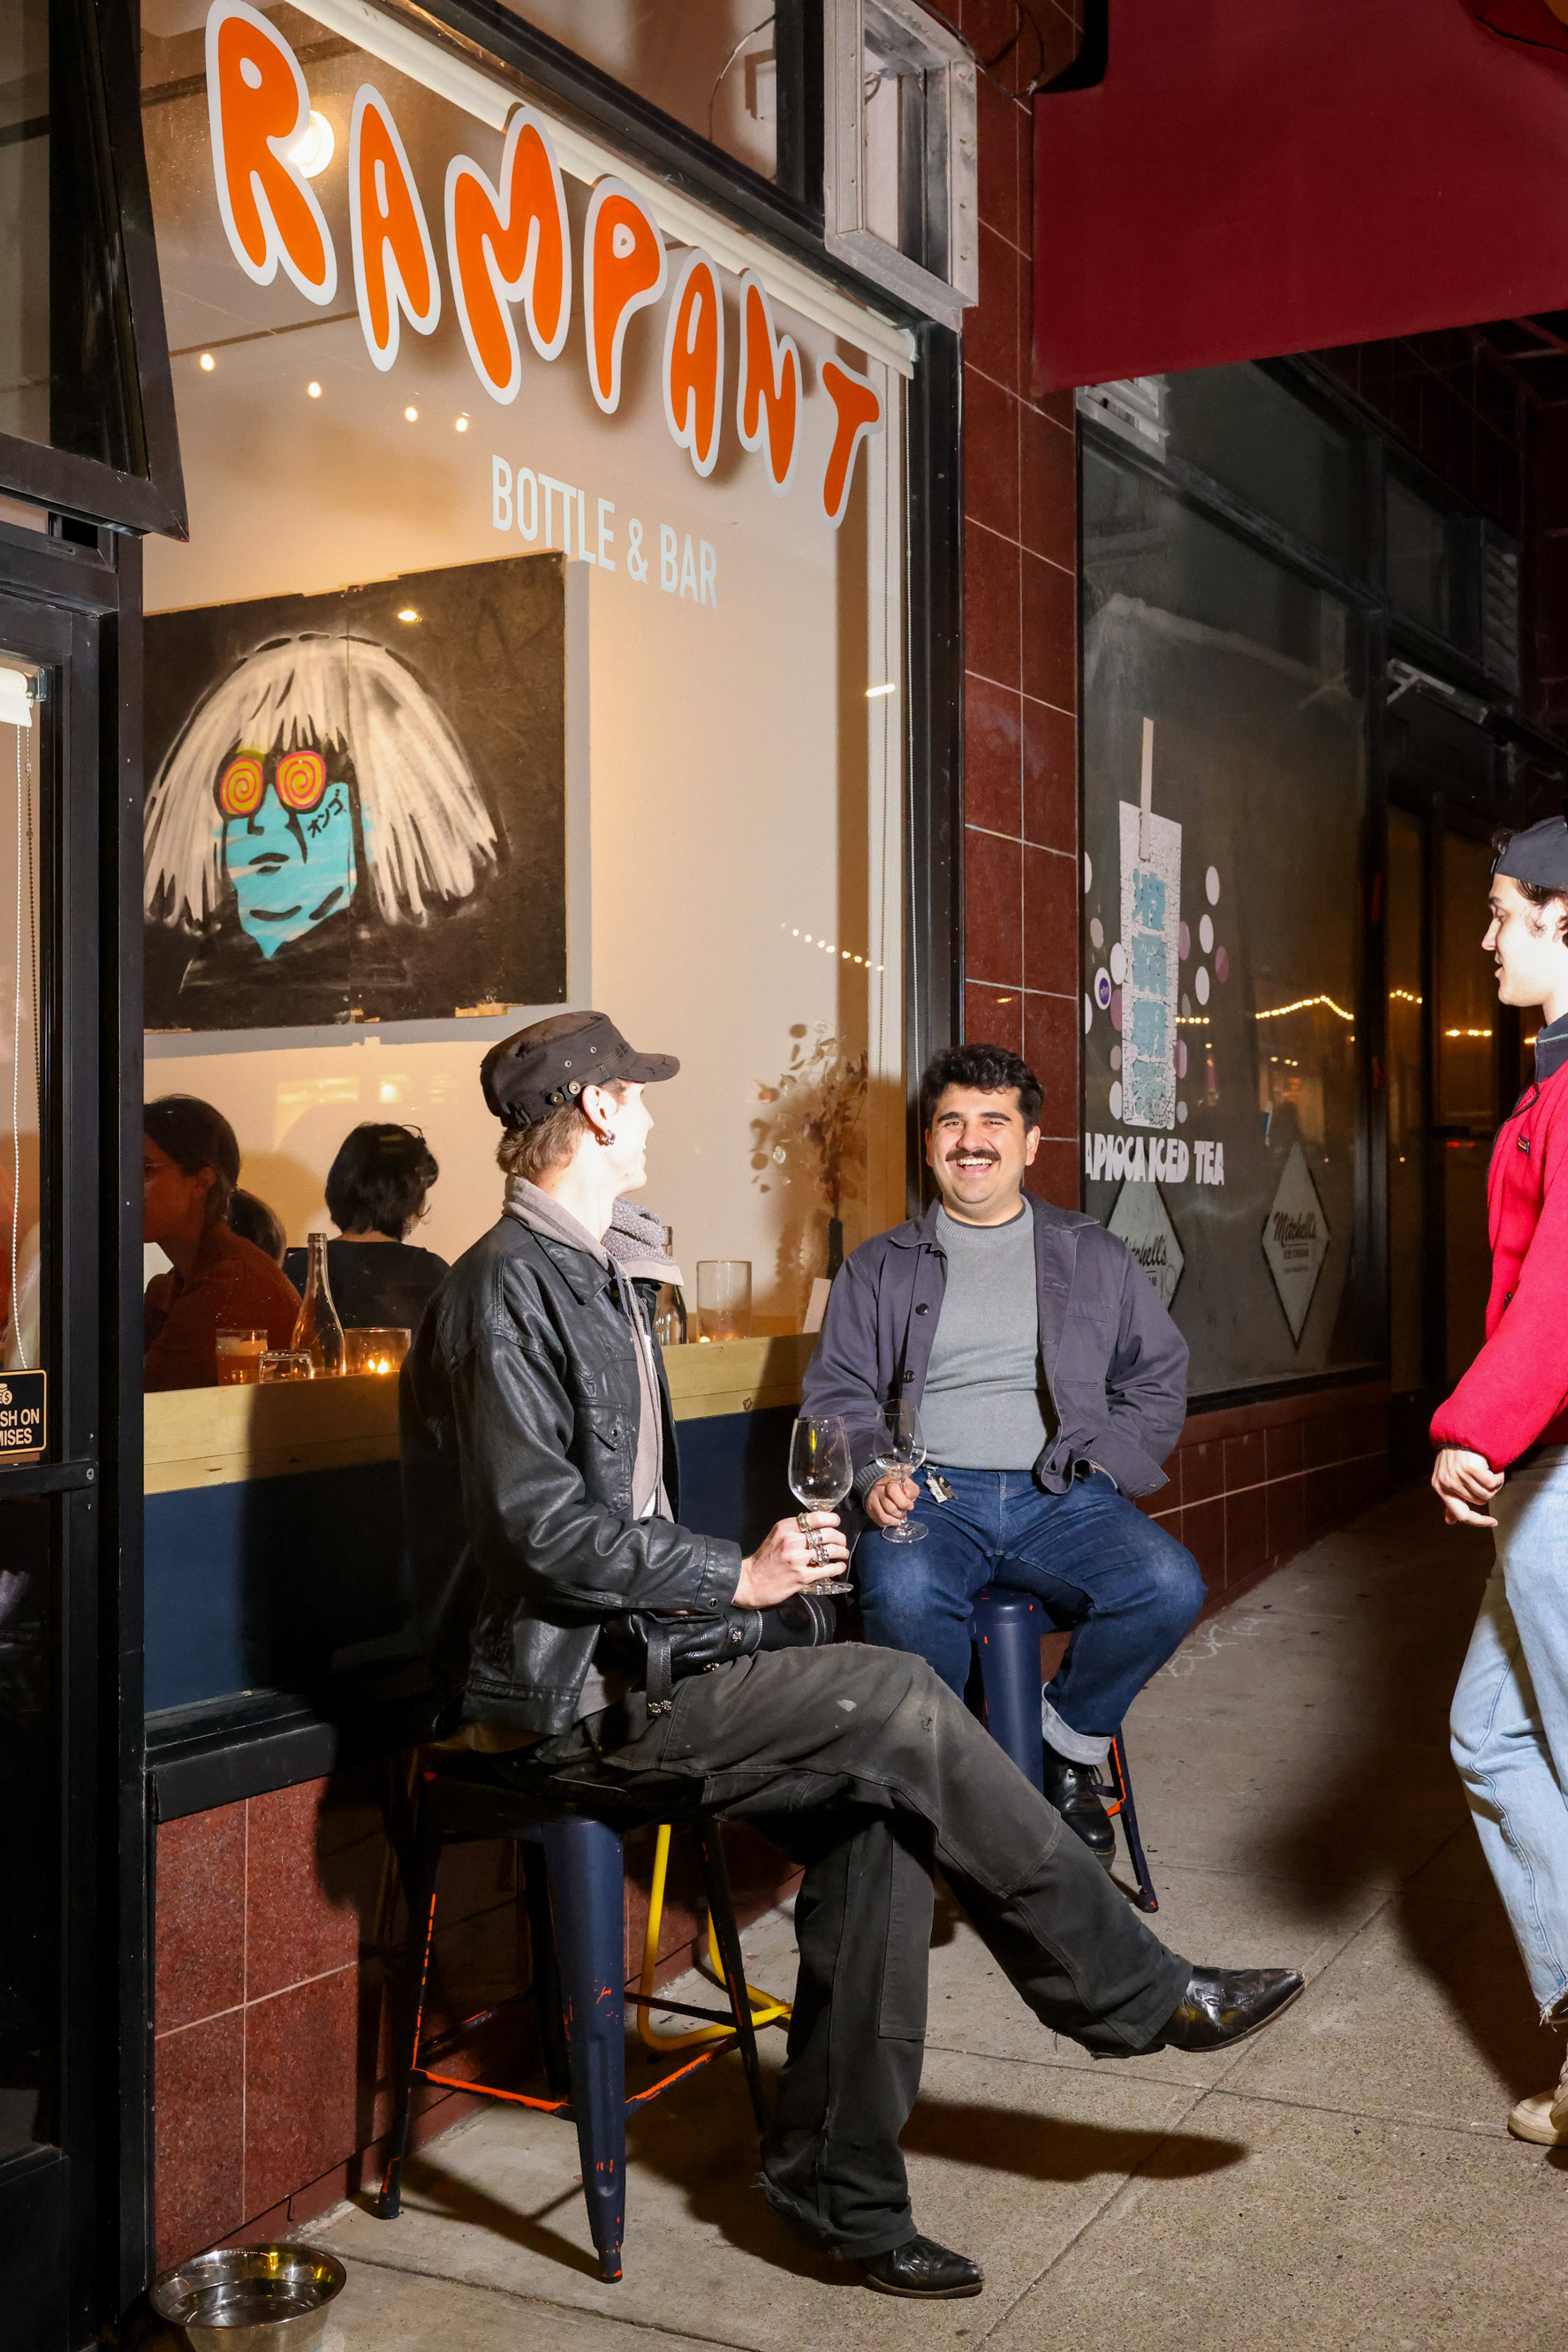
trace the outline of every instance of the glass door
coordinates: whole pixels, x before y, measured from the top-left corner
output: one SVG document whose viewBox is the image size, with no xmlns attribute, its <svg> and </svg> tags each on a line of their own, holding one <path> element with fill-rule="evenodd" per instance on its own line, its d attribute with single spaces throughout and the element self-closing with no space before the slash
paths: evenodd
<svg viewBox="0 0 1568 2352">
<path fill-rule="evenodd" d="M 118 1674 L 102 1675 L 100 1633 L 115 1622 L 117 1575 L 105 1531 L 118 1523 L 99 1471 L 115 1461 L 113 1368 L 119 1255 L 113 1190 L 100 1189 L 105 1107 L 119 1092 L 112 1058 L 107 1092 L 99 1038 L 114 1013 L 118 975 L 105 986 L 99 943 L 103 784 L 99 689 L 106 630 L 99 616 L 5 593 L 0 560 L 0 2303 L 3 2340 L 37 2352 L 72 2352 L 93 2338 L 105 2297 L 104 2185 L 114 2183 L 119 2135 L 116 1979 L 130 1948 L 103 1864 L 120 1744 L 114 1729 Z M 133 2043 L 126 2057 L 140 2096 L 141 2070 Z"/>
<path fill-rule="evenodd" d="M 1486 1191 L 1492 1140 L 1499 1123 L 1499 1010 L 1490 960 L 1482 953 L 1492 856 L 1489 842 L 1445 827 L 1438 837 L 1433 1057 L 1438 1174 L 1442 1212 L 1444 1332 L 1441 1376 L 1451 1389 L 1482 1345 L 1490 1273 Z"/>
<path fill-rule="evenodd" d="M 1391 1384 L 1396 1398 L 1417 1395 L 1427 1384 L 1427 1293 L 1428 1109 L 1427 1021 L 1426 825 L 1421 818 L 1400 807 L 1388 809 L 1386 935 L 1387 1175 Z"/>
</svg>

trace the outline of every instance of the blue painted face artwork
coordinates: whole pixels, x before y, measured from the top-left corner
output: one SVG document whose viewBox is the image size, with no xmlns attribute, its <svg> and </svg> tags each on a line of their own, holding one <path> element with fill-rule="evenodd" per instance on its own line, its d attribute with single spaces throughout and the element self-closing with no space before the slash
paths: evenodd
<svg viewBox="0 0 1568 2352">
<path fill-rule="evenodd" d="M 226 764 L 216 786 L 216 802 L 225 820 L 223 842 L 225 872 L 235 894 L 240 925 L 269 961 L 283 947 L 350 906 L 356 882 L 352 802 L 347 783 L 329 779 L 321 754 L 311 749 L 280 753 L 236 752 Z"/>
</svg>

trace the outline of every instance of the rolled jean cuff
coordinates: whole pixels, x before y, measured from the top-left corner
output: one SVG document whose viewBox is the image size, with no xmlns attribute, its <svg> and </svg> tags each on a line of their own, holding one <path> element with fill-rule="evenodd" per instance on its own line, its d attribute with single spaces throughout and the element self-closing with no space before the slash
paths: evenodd
<svg viewBox="0 0 1568 2352">
<path fill-rule="evenodd" d="M 1112 1743 L 1111 1736 L 1097 1737 L 1074 1731 L 1065 1725 L 1042 1691 L 1041 1706 L 1042 1738 L 1062 1758 L 1074 1763 L 1097 1766 L 1104 1762 L 1109 1754 Z"/>
<path fill-rule="evenodd" d="M 852 2262 L 866 2262 L 904 2244 L 917 2234 L 911 2207 L 907 2201 L 898 2214 L 888 2214 L 877 2219 L 868 2212 L 860 2230 L 849 2232 L 832 2224 L 769 2177 L 765 2165 L 758 2179 L 767 2202 L 792 2236 L 812 2249 Z"/>
</svg>

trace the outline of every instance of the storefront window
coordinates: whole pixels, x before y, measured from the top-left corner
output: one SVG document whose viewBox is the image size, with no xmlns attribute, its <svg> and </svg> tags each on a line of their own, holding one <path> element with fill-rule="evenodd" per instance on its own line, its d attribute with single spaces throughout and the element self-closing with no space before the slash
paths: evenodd
<svg viewBox="0 0 1568 2352">
<path fill-rule="evenodd" d="M 778 157 L 778 40 L 775 13 L 751 0 L 612 0 L 585 9 L 579 0 L 505 0 L 517 14 L 764 177 L 774 178 Z"/>
<path fill-rule="evenodd" d="M 1350 436 L 1325 421 L 1258 366 L 1239 365 L 1173 373 L 1163 381 L 1169 451 L 1347 569 L 1359 568 L 1362 552 L 1357 520 L 1357 452 Z"/>
<path fill-rule="evenodd" d="M 139 399 L 129 368 L 131 348 L 118 224 L 113 214 L 92 30 L 71 0 L 16 0 L 0 14 L 0 433 L 104 462 L 125 473 L 146 470 Z"/>
<path fill-rule="evenodd" d="M 425 53 L 401 25 L 368 55 L 282 8 L 228 13 L 144 46 L 144 121 L 192 526 L 189 543 L 148 545 L 146 911 L 149 1093 L 190 1092 L 222 1108 L 240 1137 L 246 1186 L 272 1203 L 292 1244 L 325 1224 L 324 1177 L 347 1130 L 366 1119 L 418 1124 L 442 1169 L 419 1241 L 451 1259 L 494 1222 L 501 1194 L 477 1068 L 490 1041 L 562 1005 L 599 1005 L 638 1044 L 681 1056 L 681 1076 L 656 1090 L 648 1204 L 674 1229 L 676 1257 L 750 1260 L 756 1329 L 798 1329 L 836 1203 L 848 1245 L 901 1213 L 904 1180 L 900 998 L 901 396 L 907 343 L 851 302 L 517 100 L 516 90 Z M 251 195 L 247 68 L 292 137 L 263 208 Z M 849 1149 L 824 1165 L 822 1109 L 851 1106 Z M 209 61 L 230 77 L 231 115 L 210 107 Z"/>
<path fill-rule="evenodd" d="M 1364 693 L 1347 609 L 1108 455 L 1085 449 L 1082 479 L 1084 862 L 1083 866 L 1085 1202 L 1139 1255 L 1190 1343 L 1193 1396 L 1343 1367 L 1375 1357 L 1365 1204 L 1363 1048 L 1359 1042 L 1364 793 Z"/>
</svg>

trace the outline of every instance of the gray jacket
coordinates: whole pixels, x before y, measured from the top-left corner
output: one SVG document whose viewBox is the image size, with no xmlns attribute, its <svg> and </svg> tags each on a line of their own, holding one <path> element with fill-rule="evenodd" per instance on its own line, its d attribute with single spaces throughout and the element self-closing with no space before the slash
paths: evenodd
<svg viewBox="0 0 1568 2352">
<path fill-rule="evenodd" d="M 662 1517 L 638 1518 L 633 1509 L 633 1477 L 642 1405 L 637 1340 L 618 1272 L 584 1251 L 505 1216 L 455 1264 L 429 1305 L 402 1376 L 401 1432 L 405 1522 L 418 1623 L 446 1705 L 445 1725 L 478 1720 L 548 1734 L 571 1727 L 604 1617 L 630 1609 L 715 1612 L 731 1602 L 742 1566 L 739 1545 L 693 1532 Z M 674 1422 L 661 1361 L 658 1368 L 664 1487 L 673 1511 L 680 1507 Z"/>
<path fill-rule="evenodd" d="M 1041 1360 L 1059 1426 L 1032 1467 L 1034 1480 L 1048 1492 L 1064 1493 L 1078 1464 L 1093 1460 L 1132 1497 L 1153 1492 L 1166 1482 L 1161 1465 L 1176 1443 L 1185 1418 L 1187 1346 L 1126 1246 L 1089 1216 L 1058 1209 L 1025 1193 L 1032 1217 Z M 841 1415 L 848 1425 L 861 1494 L 867 1486 L 878 1408 L 897 1390 L 920 1406 L 945 1291 L 947 1261 L 937 1239 L 937 1202 L 921 1219 L 906 1222 L 856 1248 L 833 1281 L 819 1344 L 805 1378 L 802 1412 Z"/>
</svg>

